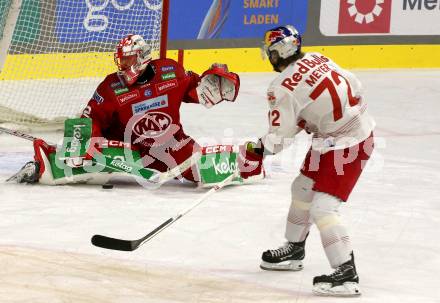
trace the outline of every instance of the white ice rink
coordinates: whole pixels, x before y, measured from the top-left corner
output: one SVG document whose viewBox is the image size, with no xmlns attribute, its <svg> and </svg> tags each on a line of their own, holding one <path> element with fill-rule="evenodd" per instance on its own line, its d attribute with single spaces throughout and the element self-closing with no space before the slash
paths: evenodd
<svg viewBox="0 0 440 303">
<path fill-rule="evenodd" d="M 71 302 L 75 303 L 202 302 L 354 302 L 440 303 L 440 210 L 440 71 L 426 70 L 385 71 L 356 71 L 364 85 L 370 112 L 377 121 L 375 152 L 348 203 L 341 208 L 351 236 L 363 295 L 358 298 L 325 298 L 312 295 L 311 288 L 313 276 L 331 272 L 315 226 L 307 242 L 304 270 L 299 272 L 267 272 L 259 269 L 260 257 L 263 250 L 276 248 L 283 243 L 285 221 L 290 201 L 290 184 L 296 175 L 309 144 L 307 135 L 301 134 L 293 146 L 266 162 L 269 177 L 261 184 L 227 188 L 217 193 L 174 225 L 134 252 L 118 252 L 101 249 L 90 245 L 90 237 L 95 233 L 126 238 L 139 238 L 190 204 L 206 191 L 187 184 L 173 182 L 153 191 L 125 182 L 108 191 L 95 186 L 66 186 L 54 187 L 8 184 L 2 182 L 33 156 L 30 142 L 1 134 L 0 142 L 0 302 L 46 303 Z M 264 134 L 267 127 L 265 89 L 275 74 L 242 74 L 242 91 L 235 104 L 224 103 L 210 110 L 191 104 L 184 104 L 182 117 L 186 132 L 203 142 L 215 140 L 235 143 Z M 39 134 L 50 141 L 60 140 L 61 133 Z"/>
</svg>

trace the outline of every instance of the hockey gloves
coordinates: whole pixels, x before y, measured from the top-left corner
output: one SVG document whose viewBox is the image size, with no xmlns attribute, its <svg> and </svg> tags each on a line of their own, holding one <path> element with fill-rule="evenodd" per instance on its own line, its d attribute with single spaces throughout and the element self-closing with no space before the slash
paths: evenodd
<svg viewBox="0 0 440 303">
<path fill-rule="evenodd" d="M 240 85 L 240 80 L 238 75 L 228 71 L 227 64 L 216 64 L 211 65 L 210 69 L 204 72 L 201 77 L 201 81 L 196 89 L 198 97 L 200 103 L 209 108 L 225 100 L 228 101 L 233 102 L 237 97 Z"/>
<path fill-rule="evenodd" d="M 262 175 L 264 178 L 265 174 L 263 163 L 263 154 L 258 152 L 260 149 L 255 149 L 255 143 L 251 142 L 248 142 L 240 146 L 239 156 L 237 161 L 240 172 L 241 177 L 244 179 L 252 178 L 253 177 Z"/>
</svg>

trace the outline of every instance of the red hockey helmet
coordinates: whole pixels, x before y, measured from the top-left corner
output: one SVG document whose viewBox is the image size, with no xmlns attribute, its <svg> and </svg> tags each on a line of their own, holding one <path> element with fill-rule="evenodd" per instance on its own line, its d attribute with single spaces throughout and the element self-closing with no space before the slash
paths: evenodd
<svg viewBox="0 0 440 303">
<path fill-rule="evenodd" d="M 127 85 L 131 85 L 135 82 L 145 69 L 150 61 L 152 60 L 151 53 L 151 48 L 145 41 L 142 36 L 129 34 L 120 41 L 117 46 L 114 55 L 114 59 L 116 64 L 118 68 L 118 74 L 123 78 Z"/>
</svg>

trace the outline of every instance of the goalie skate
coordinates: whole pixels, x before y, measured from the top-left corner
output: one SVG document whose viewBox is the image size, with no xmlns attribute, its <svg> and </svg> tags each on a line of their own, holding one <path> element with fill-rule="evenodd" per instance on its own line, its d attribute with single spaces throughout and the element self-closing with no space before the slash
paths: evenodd
<svg viewBox="0 0 440 303">
<path fill-rule="evenodd" d="M 302 259 L 303 261 L 305 254 L 304 245 L 305 241 L 296 243 L 292 242 L 287 243 L 283 246 L 275 250 L 269 250 L 263 253 L 262 258 L 262 262 L 259 267 L 264 270 L 292 271 L 298 271 L 303 269 Z"/>
<path fill-rule="evenodd" d="M 33 161 L 30 161 L 25 164 L 18 172 L 6 180 L 6 182 L 28 183 L 35 183 L 38 181 L 39 175 L 39 170 L 40 168 L 38 163 Z"/>
</svg>

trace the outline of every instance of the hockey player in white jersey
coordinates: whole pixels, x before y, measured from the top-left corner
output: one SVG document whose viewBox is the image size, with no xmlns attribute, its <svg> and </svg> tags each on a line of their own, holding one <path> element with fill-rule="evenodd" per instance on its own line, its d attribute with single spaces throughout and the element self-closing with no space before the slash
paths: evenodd
<svg viewBox="0 0 440 303">
<path fill-rule="evenodd" d="M 351 243 L 346 229 L 342 223 L 338 210 L 341 204 L 347 200 L 361 173 L 363 168 L 373 149 L 373 135 L 374 121 L 367 113 L 359 80 L 351 73 L 343 69 L 327 57 L 319 53 L 301 53 L 301 36 L 294 27 L 288 25 L 267 31 L 265 35 L 264 50 L 275 70 L 281 74 L 270 85 L 267 92 L 269 107 L 269 132 L 256 143 L 249 142 L 246 147 L 248 152 L 259 155 L 261 162 L 264 156 L 274 154 L 280 151 L 286 146 L 285 139 L 292 138 L 302 130 L 313 134 L 312 143 L 299 175 L 292 184 L 292 198 L 287 220 L 285 235 L 288 242 L 280 248 L 263 252 L 261 268 L 267 270 L 301 270 L 305 252 L 305 242 L 313 222 L 319 230 L 323 247 L 330 264 L 335 270 L 332 274 L 318 276 L 313 279 L 313 289 L 316 294 L 349 296 L 360 294 L 359 281 L 355 266 Z"/>
</svg>

